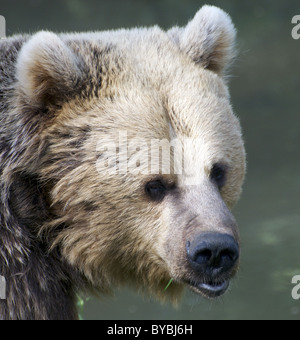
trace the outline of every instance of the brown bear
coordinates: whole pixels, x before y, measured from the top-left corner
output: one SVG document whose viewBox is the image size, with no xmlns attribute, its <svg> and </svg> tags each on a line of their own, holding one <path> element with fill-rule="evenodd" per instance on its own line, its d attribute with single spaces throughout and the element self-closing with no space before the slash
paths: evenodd
<svg viewBox="0 0 300 340">
<path fill-rule="evenodd" d="M 110 293 L 114 287 L 126 284 L 155 295 L 159 299 L 177 301 L 185 285 L 196 292 L 210 298 L 218 297 L 226 291 L 239 265 L 239 236 L 235 220 L 230 211 L 240 195 L 245 171 L 245 154 L 240 125 L 230 106 L 226 72 L 234 57 L 235 29 L 228 15 L 216 7 L 204 6 L 186 26 L 163 31 L 159 27 L 60 35 L 43 31 L 33 35 L 14 36 L 0 41 L 0 274 L 6 281 L 5 299 L 0 300 L 0 319 L 77 319 L 76 296 L 78 291 L 99 294 Z M 173 283 L 164 289 L 171 279 Z"/>
</svg>

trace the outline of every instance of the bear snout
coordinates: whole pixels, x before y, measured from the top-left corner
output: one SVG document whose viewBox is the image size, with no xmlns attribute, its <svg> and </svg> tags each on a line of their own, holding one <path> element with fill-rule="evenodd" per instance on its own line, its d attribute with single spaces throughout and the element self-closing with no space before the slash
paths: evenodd
<svg viewBox="0 0 300 340">
<path fill-rule="evenodd" d="M 186 241 L 186 255 L 194 277 L 201 278 L 197 280 L 196 287 L 194 283 L 193 286 L 203 294 L 209 297 L 214 297 L 224 294 L 229 285 L 229 279 L 232 275 L 238 263 L 239 255 L 239 246 L 236 240 L 231 236 L 232 235 L 214 232 L 201 234 L 190 241 Z"/>
<path fill-rule="evenodd" d="M 220 274 L 231 270 L 236 263 L 239 257 L 239 248 L 237 243 L 231 235 L 218 233 L 206 233 L 196 238 L 192 242 L 188 241 L 186 246 L 188 259 L 191 266 L 195 271 L 201 274 L 210 275 Z"/>
</svg>

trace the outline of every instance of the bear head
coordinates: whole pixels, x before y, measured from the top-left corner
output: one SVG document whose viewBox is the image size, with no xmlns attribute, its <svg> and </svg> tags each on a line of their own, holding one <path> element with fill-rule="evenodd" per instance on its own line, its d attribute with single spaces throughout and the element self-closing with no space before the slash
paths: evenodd
<svg viewBox="0 0 300 340">
<path fill-rule="evenodd" d="M 128 284 L 150 292 L 162 300 L 169 298 L 176 301 L 184 286 L 188 286 L 198 293 L 208 297 L 217 297 L 227 290 L 229 281 L 237 271 L 239 260 L 239 235 L 235 220 L 230 211 L 240 195 L 245 172 L 245 154 L 240 125 L 232 111 L 226 79 L 226 72 L 234 57 L 235 29 L 228 15 L 216 7 L 203 6 L 186 27 L 174 27 L 166 32 L 157 27 L 96 33 L 66 34 L 59 35 L 49 32 L 41 32 L 29 38 L 22 48 L 16 64 L 17 91 L 18 101 L 14 108 L 22 118 L 23 134 L 19 137 L 23 150 L 18 166 L 19 182 L 35 199 L 17 209 L 21 219 L 28 221 L 36 233 L 37 240 L 47 247 L 49 254 L 57 248 L 64 261 L 86 278 L 88 285 L 98 292 L 110 292 L 114 286 Z M 172 284 L 165 288 L 172 278 Z"/>
</svg>

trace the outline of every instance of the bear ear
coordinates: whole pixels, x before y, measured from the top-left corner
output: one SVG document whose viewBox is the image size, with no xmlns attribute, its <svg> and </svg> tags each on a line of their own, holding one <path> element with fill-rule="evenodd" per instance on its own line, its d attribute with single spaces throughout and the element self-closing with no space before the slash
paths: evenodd
<svg viewBox="0 0 300 340">
<path fill-rule="evenodd" d="M 230 17 L 222 10 L 216 7 L 205 5 L 196 14 L 194 18 L 189 22 L 185 28 L 173 27 L 168 33 L 181 50 L 190 56 L 195 63 L 200 65 L 205 68 L 222 75 L 235 57 L 235 47 L 236 31 Z"/>
<path fill-rule="evenodd" d="M 59 104 L 64 98 L 72 93 L 82 78 L 82 72 L 80 68 L 80 60 L 60 38 L 56 34 L 49 32 L 43 31 L 34 35 L 22 48 L 18 57 L 16 69 L 17 79 L 19 83 L 19 88 L 26 101 L 33 105 L 40 106 L 45 106 L 53 104 Z"/>
</svg>

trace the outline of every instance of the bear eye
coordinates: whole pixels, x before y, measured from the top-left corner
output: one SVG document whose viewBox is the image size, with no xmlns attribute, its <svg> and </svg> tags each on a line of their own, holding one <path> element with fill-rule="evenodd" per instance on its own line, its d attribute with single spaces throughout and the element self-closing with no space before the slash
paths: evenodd
<svg viewBox="0 0 300 340">
<path fill-rule="evenodd" d="M 225 184 L 226 180 L 226 166 L 217 163 L 213 165 L 210 175 L 211 180 L 215 182 L 220 190 Z"/>
<path fill-rule="evenodd" d="M 167 189 L 163 182 L 160 180 L 156 180 L 146 183 L 145 187 L 145 191 L 148 196 L 154 201 L 158 202 L 162 201 L 166 194 Z"/>
</svg>

